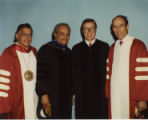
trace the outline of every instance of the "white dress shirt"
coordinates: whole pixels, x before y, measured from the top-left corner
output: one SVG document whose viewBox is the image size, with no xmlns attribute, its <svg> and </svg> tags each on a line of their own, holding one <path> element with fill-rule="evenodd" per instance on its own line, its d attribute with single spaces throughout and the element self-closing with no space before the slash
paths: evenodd
<svg viewBox="0 0 148 120">
<path fill-rule="evenodd" d="M 85 43 L 89 46 L 90 43 L 93 45 L 96 40 L 97 39 L 95 39 L 91 41 L 89 41 L 85 39 Z"/>
</svg>

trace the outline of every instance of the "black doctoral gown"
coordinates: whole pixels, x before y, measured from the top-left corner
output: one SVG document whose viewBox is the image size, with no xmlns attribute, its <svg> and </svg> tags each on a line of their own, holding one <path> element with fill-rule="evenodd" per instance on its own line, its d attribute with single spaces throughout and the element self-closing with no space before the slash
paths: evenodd
<svg viewBox="0 0 148 120">
<path fill-rule="evenodd" d="M 99 40 L 96 40 L 94 44 L 93 44 L 90 49 L 89 46 L 83 41 L 73 47 L 72 51 L 73 69 L 73 76 L 74 74 L 73 83 L 73 94 L 77 95 L 76 96 L 75 101 L 75 108 L 76 118 L 87 119 L 92 119 L 107 118 L 108 116 L 108 105 L 107 100 L 105 97 L 105 90 L 106 70 L 106 62 L 108 55 L 109 45 L 106 43 Z"/>
<path fill-rule="evenodd" d="M 72 79 L 71 75 L 72 75 L 71 53 L 71 51 L 70 49 L 66 47 L 64 48 L 60 45 L 54 41 L 52 41 L 42 46 L 38 52 L 37 61 L 37 76 L 36 91 L 39 97 L 40 97 L 43 95 L 48 94 L 51 103 L 52 117 L 50 118 L 55 119 L 62 119 L 71 118 L 72 104 L 72 85 L 71 83 Z"/>
</svg>

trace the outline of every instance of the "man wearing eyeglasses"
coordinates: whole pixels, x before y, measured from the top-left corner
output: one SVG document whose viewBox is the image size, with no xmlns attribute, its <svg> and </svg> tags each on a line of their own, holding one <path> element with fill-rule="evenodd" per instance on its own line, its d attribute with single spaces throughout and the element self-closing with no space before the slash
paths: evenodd
<svg viewBox="0 0 148 120">
<path fill-rule="evenodd" d="M 106 69 L 106 60 L 108 56 L 109 45 L 106 43 L 100 40 L 96 39 L 97 25 L 94 19 L 86 19 L 82 22 L 81 29 L 81 30 L 83 41 L 75 45 L 72 50 L 73 70 L 73 93 L 75 96 L 75 108 L 76 118 L 79 119 L 97 119 L 101 118 L 103 119 L 107 118 L 107 101 L 105 97 L 105 89 Z"/>
<path fill-rule="evenodd" d="M 19 25 L 15 34 L 14 44 L 5 49 L 0 58 L 0 113 L 2 118 L 9 119 L 35 119 L 36 117 L 36 104 L 37 96 L 35 92 L 36 74 L 36 56 L 37 52 L 35 48 L 31 46 L 33 30 L 30 24 L 26 23 L 25 24 L 21 24 Z"/>
</svg>

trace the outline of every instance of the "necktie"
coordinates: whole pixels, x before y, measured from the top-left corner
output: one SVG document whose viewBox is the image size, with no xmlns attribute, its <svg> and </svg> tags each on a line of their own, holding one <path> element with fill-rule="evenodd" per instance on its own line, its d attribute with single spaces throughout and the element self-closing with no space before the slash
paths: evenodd
<svg viewBox="0 0 148 120">
<path fill-rule="evenodd" d="M 120 40 L 120 46 L 124 43 L 122 42 L 124 41 Z"/>
<path fill-rule="evenodd" d="M 90 41 L 89 46 L 89 50 L 91 50 L 92 43 Z"/>
<path fill-rule="evenodd" d="M 91 41 L 89 44 L 89 47 L 93 46 L 92 45 Z"/>
</svg>

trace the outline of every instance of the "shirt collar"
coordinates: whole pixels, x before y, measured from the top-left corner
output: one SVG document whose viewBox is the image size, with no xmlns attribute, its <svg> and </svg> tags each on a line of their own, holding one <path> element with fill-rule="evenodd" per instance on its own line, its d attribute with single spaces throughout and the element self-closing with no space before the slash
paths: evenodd
<svg viewBox="0 0 148 120">
<path fill-rule="evenodd" d="M 89 42 L 90 43 L 93 45 L 96 40 L 97 39 L 95 39 L 91 41 L 89 41 L 85 39 L 85 43 L 89 46 Z"/>
<path fill-rule="evenodd" d="M 129 37 L 128 33 L 122 40 L 124 42 L 128 41 Z M 120 41 L 121 41 L 121 40 L 120 39 Z"/>
<path fill-rule="evenodd" d="M 25 53 L 29 53 L 31 51 L 31 47 L 29 45 L 27 49 L 19 44 L 17 41 L 14 45 L 14 48 L 19 51 Z"/>
<path fill-rule="evenodd" d="M 123 44 L 128 43 L 131 38 L 128 34 L 121 40 L 119 39 L 117 40 L 119 45 L 120 41 L 123 41 Z"/>
</svg>

